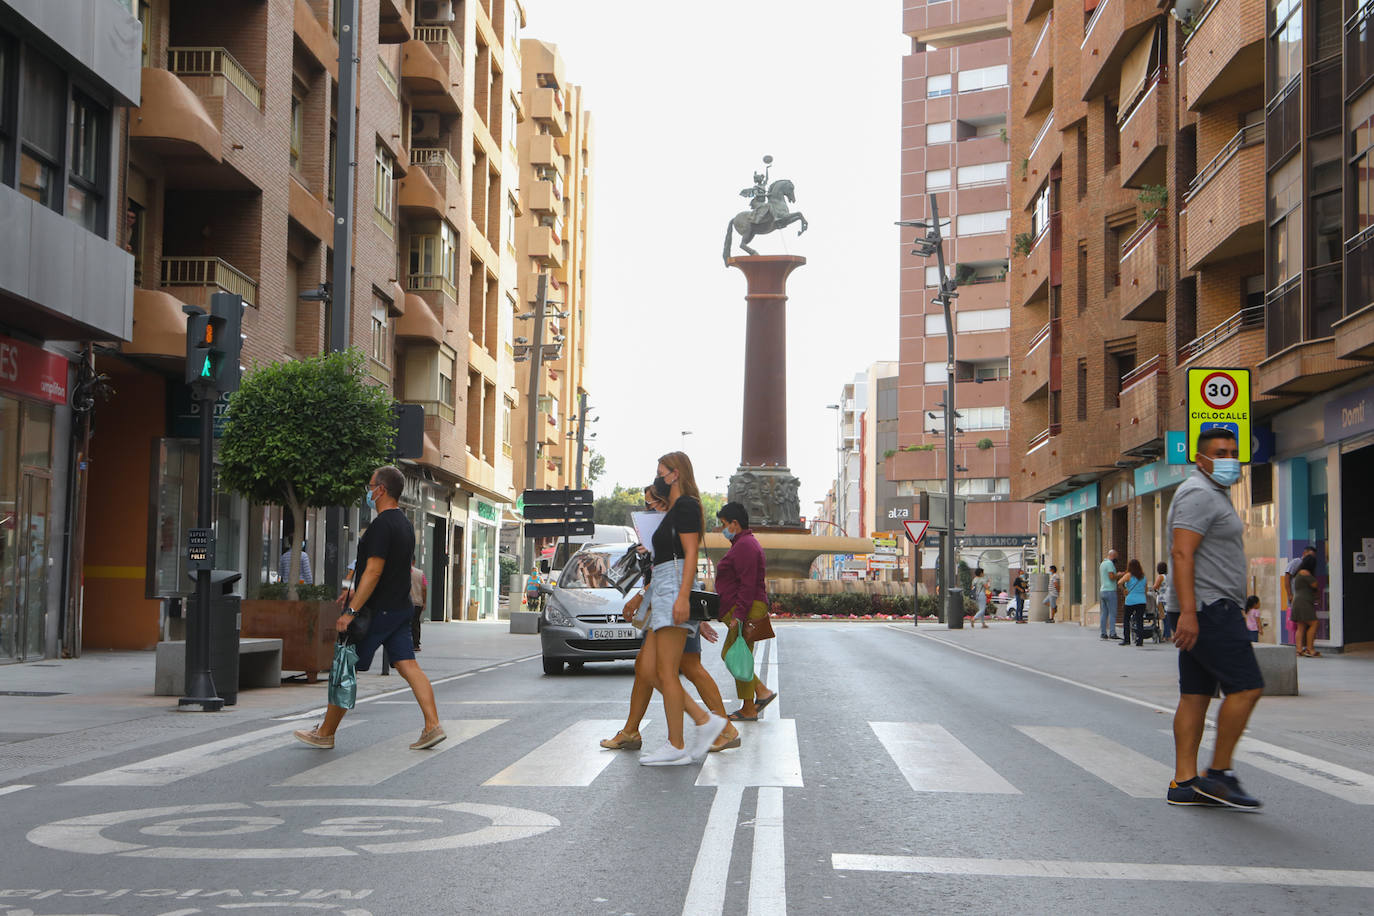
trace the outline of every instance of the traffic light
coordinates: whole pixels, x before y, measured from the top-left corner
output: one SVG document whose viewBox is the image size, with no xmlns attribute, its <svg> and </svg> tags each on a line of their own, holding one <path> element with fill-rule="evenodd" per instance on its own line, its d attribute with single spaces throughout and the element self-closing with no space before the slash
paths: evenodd
<svg viewBox="0 0 1374 916">
<path fill-rule="evenodd" d="M 238 295 L 217 293 L 212 296 L 210 314 L 195 306 L 183 306 L 188 316 L 185 380 L 188 385 L 202 386 L 220 392 L 232 392 L 238 388 L 240 378 L 241 328 L 242 300 Z"/>
</svg>

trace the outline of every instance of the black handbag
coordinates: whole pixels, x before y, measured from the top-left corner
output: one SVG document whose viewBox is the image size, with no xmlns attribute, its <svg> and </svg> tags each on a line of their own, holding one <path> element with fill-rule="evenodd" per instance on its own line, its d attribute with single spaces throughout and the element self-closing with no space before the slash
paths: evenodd
<svg viewBox="0 0 1374 916">
<path fill-rule="evenodd" d="M 720 598 L 717 593 L 703 590 L 692 589 L 689 595 L 689 620 L 698 621 L 715 621 L 719 615 L 720 605 Z"/>
</svg>

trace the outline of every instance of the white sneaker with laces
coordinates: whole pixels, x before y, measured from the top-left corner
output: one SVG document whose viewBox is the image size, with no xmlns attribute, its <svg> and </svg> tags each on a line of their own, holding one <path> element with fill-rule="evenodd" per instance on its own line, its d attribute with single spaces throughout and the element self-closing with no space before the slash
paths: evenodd
<svg viewBox="0 0 1374 916">
<path fill-rule="evenodd" d="M 650 766 L 672 766 L 683 765 L 693 762 L 687 750 L 674 747 L 670 742 L 665 742 L 663 746 L 653 752 L 642 754 L 639 760 L 641 765 Z"/>
<path fill-rule="evenodd" d="M 712 744 L 729 723 L 726 719 L 714 713 L 710 713 L 707 723 L 699 725 L 694 724 L 685 744 L 692 760 L 697 761 L 703 760 L 709 751 Z"/>
</svg>

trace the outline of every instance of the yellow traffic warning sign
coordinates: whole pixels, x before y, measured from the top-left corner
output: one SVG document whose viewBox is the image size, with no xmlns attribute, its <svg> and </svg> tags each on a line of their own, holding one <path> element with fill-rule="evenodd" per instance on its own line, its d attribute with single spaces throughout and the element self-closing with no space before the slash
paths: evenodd
<svg viewBox="0 0 1374 916">
<path fill-rule="evenodd" d="M 1249 369 L 1217 368 L 1189 368 L 1187 375 L 1187 406 L 1188 412 L 1187 457 L 1190 462 L 1195 460 L 1198 435 L 1205 430 L 1218 427 L 1227 429 L 1235 435 L 1239 449 L 1239 460 L 1244 463 L 1251 460 L 1252 433 L 1251 428 L 1250 373 Z"/>
</svg>

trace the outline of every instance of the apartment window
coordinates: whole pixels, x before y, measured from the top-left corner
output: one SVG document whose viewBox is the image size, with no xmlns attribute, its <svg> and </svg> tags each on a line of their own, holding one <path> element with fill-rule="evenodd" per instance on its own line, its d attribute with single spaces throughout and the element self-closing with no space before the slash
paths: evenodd
<svg viewBox="0 0 1374 916">
<path fill-rule="evenodd" d="M 1302 7 L 1300 0 L 1271 0 L 1272 20 L 1274 24 L 1271 34 L 1271 99 L 1278 96 L 1301 73 L 1303 56 Z"/>
<path fill-rule="evenodd" d="M 1006 161 L 959 167 L 958 172 L 958 186 L 967 187 L 1005 182 L 1008 174 L 1008 164 Z"/>
<path fill-rule="evenodd" d="M 1309 194 L 1312 218 L 1311 251 L 1311 264 L 1316 267 L 1342 260 L 1343 224 L 1342 201 L 1342 139 L 1338 134 L 1313 140 L 1309 144 L 1310 176 Z"/>
<path fill-rule="evenodd" d="M 942 383 L 946 381 L 947 375 L 946 363 L 942 362 L 928 362 L 924 364 L 924 380 L 926 384 Z"/>
<path fill-rule="evenodd" d="M 70 144 L 71 150 L 66 209 L 66 215 L 91 232 L 101 235 L 103 197 L 101 191 L 107 155 L 106 127 L 108 123 L 108 112 L 80 93 L 75 93 L 70 110 Z"/>
<path fill-rule="evenodd" d="M 1077 315 L 1083 315 L 1087 309 L 1088 289 L 1088 253 L 1086 243 L 1080 242 L 1078 246 L 1077 257 L 1077 280 L 1076 287 Z"/>
<path fill-rule="evenodd" d="M 514 199 L 508 194 L 505 201 L 504 208 L 504 238 L 508 245 L 515 245 L 517 224 L 516 226 L 516 205 Z"/>
<path fill-rule="evenodd" d="M 56 184 L 62 158 L 65 117 L 65 78 L 61 70 L 37 53 L 31 50 L 24 55 L 23 78 L 23 118 L 19 168 L 19 190 L 32 200 L 56 210 L 61 208 L 61 196 Z"/>
<path fill-rule="evenodd" d="M 455 350 L 447 345 L 440 345 L 437 364 L 438 378 L 438 400 L 449 408 L 453 408 L 455 404 L 454 395 L 454 384 L 455 380 L 457 355 Z"/>
<path fill-rule="evenodd" d="M 512 420 L 514 403 L 510 398 L 506 397 L 503 402 L 501 421 L 502 439 L 502 451 L 504 456 L 512 457 Z"/>
<path fill-rule="evenodd" d="M 1087 196 L 1088 173 L 1088 139 L 1084 121 L 1076 129 L 1077 160 L 1076 164 L 1077 196 L 1078 200 L 1083 200 Z"/>
<path fill-rule="evenodd" d="M 1003 406 L 991 407 L 957 407 L 956 427 L 965 431 L 1005 429 L 1009 427 L 1009 410 Z M 943 428 L 944 416 L 942 411 L 934 411 L 936 418 L 931 421 L 933 428 Z"/>
<path fill-rule="evenodd" d="M 931 191 L 950 188 L 951 182 L 951 169 L 940 169 L 925 172 L 926 182 L 926 190 Z"/>
<path fill-rule="evenodd" d="M 457 232 L 446 222 L 440 222 L 440 272 L 443 277 L 456 286 L 457 282 L 457 259 L 458 237 Z"/>
<path fill-rule="evenodd" d="M 925 332 L 926 336 L 937 336 L 942 337 L 946 335 L 946 329 L 944 315 L 937 313 L 925 314 Z M 944 364 L 938 364 L 940 369 L 941 376 L 943 377 L 944 371 Z"/>
<path fill-rule="evenodd" d="M 955 220 L 955 236 L 966 236 L 1001 233 L 1006 231 L 1010 215 L 1010 210 L 1001 210 L 958 215 Z"/>
<path fill-rule="evenodd" d="M 6 180 L 8 176 L 8 166 L 14 141 L 13 107 L 14 81 L 11 75 L 11 67 L 16 57 L 12 45 L 4 34 L 0 32 L 0 180 Z"/>
<path fill-rule="evenodd" d="M 143 252 L 146 233 L 146 215 L 145 208 L 130 198 L 127 202 L 126 223 L 127 230 L 126 245 L 126 250 L 132 254 L 134 259 L 134 287 L 143 287 L 144 256 Z"/>
<path fill-rule="evenodd" d="M 950 142 L 953 135 L 952 122 L 939 122 L 926 125 L 926 141 L 927 145 L 932 145 Z"/>
<path fill-rule="evenodd" d="M 938 289 L 940 285 L 939 270 L 938 266 L 927 266 L 924 270 L 924 276 L 925 286 Z"/>
<path fill-rule="evenodd" d="M 389 304 L 384 298 L 374 292 L 372 298 L 370 321 L 370 344 L 369 355 L 373 361 L 386 368 L 390 368 L 392 350 L 390 337 Z"/>
<path fill-rule="evenodd" d="M 1270 215 L 1270 289 L 1277 288 L 1282 282 L 1298 273 L 1302 265 L 1301 205 L 1302 201 L 1301 170 L 1303 157 L 1297 156 L 1289 159 L 1270 179 L 1269 211 Z"/>
<path fill-rule="evenodd" d="M 410 237 L 410 261 L 411 289 L 444 289 L 456 298 L 455 288 L 457 280 L 456 261 L 458 233 L 446 222 L 419 225 Z"/>
<path fill-rule="evenodd" d="M 1077 387 L 1077 406 L 1076 415 L 1078 421 L 1087 421 L 1088 393 L 1088 369 L 1086 359 L 1079 358 L 1077 365 L 1076 379 Z"/>
<path fill-rule="evenodd" d="M 938 98 L 952 95 L 952 76 L 947 73 L 928 76 L 926 82 L 927 98 Z"/>
<path fill-rule="evenodd" d="M 1351 107 L 1353 162 L 1352 186 L 1354 198 L 1352 211 L 1354 217 L 1353 236 L 1374 224 L 1374 92 L 1368 92 Z"/>
<path fill-rule="evenodd" d="M 1008 83 L 1008 66 L 1004 64 L 959 71 L 959 93 L 964 93 L 994 88 L 1006 87 Z"/>
<path fill-rule="evenodd" d="M 1131 373 L 1137 366 L 1136 356 L 1133 343 L 1123 347 L 1113 348 L 1109 346 L 1104 364 L 1106 373 L 1105 382 L 1105 400 L 1104 405 L 1107 409 L 1120 407 L 1120 395 L 1125 377 Z"/>
<path fill-rule="evenodd" d="M 290 164 L 292 169 L 296 171 L 300 170 L 301 153 L 303 141 L 303 102 L 299 97 L 293 94 L 291 102 Z"/>
<path fill-rule="evenodd" d="M 394 169 L 395 161 L 390 152 L 378 143 L 376 148 L 375 159 L 374 204 L 375 210 L 389 221 L 394 222 Z"/>
<path fill-rule="evenodd" d="M 1050 216 L 1050 189 L 1048 185 L 1035 196 L 1031 218 L 1031 231 L 1032 237 L 1038 239 L 1049 226 Z"/>
<path fill-rule="evenodd" d="M 327 173 L 327 196 L 329 203 L 333 204 L 335 197 L 336 165 L 337 147 L 337 123 L 331 119 L 328 149 L 328 160 L 326 165 Z"/>
<path fill-rule="evenodd" d="M 1116 104 L 1109 100 L 1104 103 L 1103 138 L 1103 150 L 1104 172 L 1109 171 L 1120 164 L 1120 149 L 1119 112 Z"/>
<path fill-rule="evenodd" d="M 1006 329 L 1010 328 L 1010 308 L 995 308 L 970 311 L 960 311 L 956 316 L 956 328 L 959 333 L 974 332 Z"/>
</svg>

